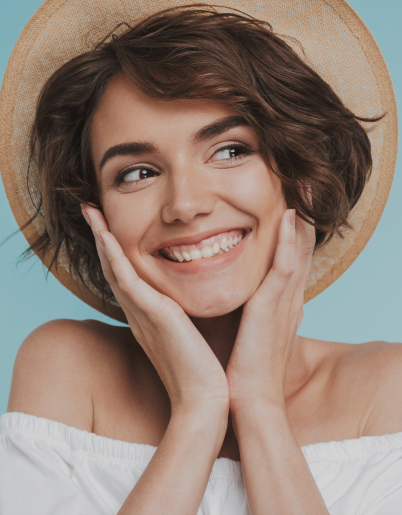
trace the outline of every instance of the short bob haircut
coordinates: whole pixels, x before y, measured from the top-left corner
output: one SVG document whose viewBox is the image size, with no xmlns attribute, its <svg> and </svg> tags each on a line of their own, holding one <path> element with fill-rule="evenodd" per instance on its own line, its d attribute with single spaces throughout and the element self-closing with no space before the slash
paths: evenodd
<svg viewBox="0 0 402 515">
<path fill-rule="evenodd" d="M 82 216 L 80 203 L 93 204 L 102 210 L 90 145 L 91 121 L 104 92 L 111 80 L 118 75 L 124 74 L 149 97 L 166 101 L 178 99 L 210 99 L 224 101 L 246 119 L 258 136 L 262 155 L 275 174 L 280 178 L 286 203 L 303 219 L 315 223 L 317 249 L 337 234 L 342 236 L 342 228 L 349 228 L 347 216 L 358 200 L 369 177 L 372 166 L 370 142 L 360 122 L 374 122 L 381 118 L 366 119 L 357 116 L 347 109 L 332 89 L 285 41 L 274 34 L 270 24 L 230 8 L 224 13 L 205 3 L 166 9 L 152 15 L 132 26 L 125 23 L 120 24 L 91 50 L 76 57 L 63 65 L 48 79 L 40 94 L 31 135 L 31 159 L 35 160 L 40 171 L 42 196 L 37 211 L 24 227 L 30 224 L 40 212 L 44 215 L 47 229 L 23 254 L 24 259 L 35 252 L 42 257 L 51 249 L 55 255 L 49 269 L 57 260 L 62 244 L 66 248 L 70 266 L 86 287 L 84 276 L 101 292 L 104 305 L 106 299 L 115 300 L 109 284 L 105 281 L 91 230 Z"/>
</svg>

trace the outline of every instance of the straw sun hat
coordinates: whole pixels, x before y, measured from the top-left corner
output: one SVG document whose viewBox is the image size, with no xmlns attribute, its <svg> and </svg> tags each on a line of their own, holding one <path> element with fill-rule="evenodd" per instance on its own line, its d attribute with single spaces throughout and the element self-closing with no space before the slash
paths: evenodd
<svg viewBox="0 0 402 515">
<path fill-rule="evenodd" d="M 305 55 L 301 54 L 299 47 L 293 46 L 301 57 L 327 81 L 349 109 L 360 117 L 374 117 L 386 112 L 386 116 L 369 132 L 373 157 L 373 169 L 371 177 L 360 199 L 347 218 L 354 229 L 344 232 L 344 239 L 335 236 L 328 245 L 315 253 L 305 293 L 306 302 L 324 290 L 350 266 L 368 242 L 383 212 L 391 186 L 397 156 L 397 114 L 392 82 L 384 59 L 370 31 L 345 0 L 222 0 L 211 3 L 239 9 L 257 18 L 267 20 L 272 26 L 275 33 L 293 37 L 302 43 Z M 39 199 L 39 172 L 33 168 L 30 186 L 32 201 L 28 193 L 26 180 L 29 152 L 29 132 L 34 116 L 36 101 L 41 88 L 49 76 L 65 62 L 91 48 L 91 41 L 96 42 L 122 21 L 134 22 L 160 10 L 178 5 L 192 4 L 198 1 L 184 0 L 46 0 L 30 20 L 17 41 L 8 64 L 1 89 L 0 104 L 0 169 L 7 196 L 14 215 L 20 227 L 35 213 L 33 202 Z M 62 251 L 59 256 L 57 271 L 52 267 L 51 271 L 62 284 L 90 306 L 120 321 L 126 322 L 125 315 L 114 300 L 106 311 L 101 303 L 101 294 L 93 288 L 91 295 L 69 271 L 66 252 Z M 30 245 L 44 232 L 45 219 L 39 215 L 23 232 Z M 49 253 L 43 261 L 47 267 L 53 258 Z"/>
</svg>

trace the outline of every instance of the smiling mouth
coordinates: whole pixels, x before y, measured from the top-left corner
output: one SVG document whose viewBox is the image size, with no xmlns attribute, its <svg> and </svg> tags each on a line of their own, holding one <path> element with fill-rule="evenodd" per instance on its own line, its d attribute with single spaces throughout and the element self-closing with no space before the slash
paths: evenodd
<svg viewBox="0 0 402 515">
<path fill-rule="evenodd" d="M 240 242 L 250 230 L 242 229 L 237 229 L 208 238 L 199 243 L 191 245 L 182 245 L 167 247 L 159 250 L 159 255 L 168 260 L 181 263 L 203 259 L 209 259 L 220 254 L 228 252 Z"/>
</svg>

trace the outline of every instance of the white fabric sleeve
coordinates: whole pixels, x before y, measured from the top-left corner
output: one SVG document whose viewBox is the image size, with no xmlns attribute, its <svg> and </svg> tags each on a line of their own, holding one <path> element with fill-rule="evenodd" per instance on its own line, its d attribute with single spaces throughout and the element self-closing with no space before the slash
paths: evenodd
<svg viewBox="0 0 402 515">
<path fill-rule="evenodd" d="M 156 447 L 144 444 L 126 442 L 108 438 L 54 421 L 22 413 L 4 413 L 0 418 L 0 515 L 116 515 L 127 497 L 153 457 Z M 302 448 L 306 460 L 331 515 L 402 515 L 402 432 L 388 435 L 362 437 L 348 440 L 317 443 Z M 207 487 L 197 515 L 249 515 L 245 488 L 240 463 L 226 458 L 220 458 L 215 461 Z"/>
<path fill-rule="evenodd" d="M 1 434 L 0 439 L 0 515 L 110 515 L 114 513 L 104 500 L 93 484 L 89 481 L 81 462 L 74 457 L 69 449 L 50 447 L 44 442 L 36 442 L 25 437 L 21 434 Z"/>
</svg>

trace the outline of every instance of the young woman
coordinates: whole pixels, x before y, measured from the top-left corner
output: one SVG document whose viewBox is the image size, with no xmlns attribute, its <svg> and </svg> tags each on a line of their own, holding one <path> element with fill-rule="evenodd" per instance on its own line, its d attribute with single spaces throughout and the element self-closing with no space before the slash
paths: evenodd
<svg viewBox="0 0 402 515">
<path fill-rule="evenodd" d="M 381 118 L 360 118 L 347 109 L 331 87 L 263 22 L 240 13 L 219 12 L 207 6 L 167 10 L 152 16 L 69 61 L 50 76 L 39 98 L 30 146 L 41 174 L 42 209 L 47 229 L 30 247 L 46 259 L 50 248 L 56 261 L 64 244 L 75 281 L 95 287 L 123 311 L 129 327 L 117 327 L 94 321 L 57 320 L 36 329 L 22 344 L 16 360 L 7 414 L 2 417 L 0 504 L 6 513 L 81 514 L 280 514 L 396 513 L 402 499 L 402 419 L 399 392 L 402 346 L 373 342 L 357 346 L 309 339 L 297 335 L 313 253 L 348 228 L 348 215 L 360 198 L 372 170 L 371 144 L 361 122 L 376 124 Z"/>
</svg>

